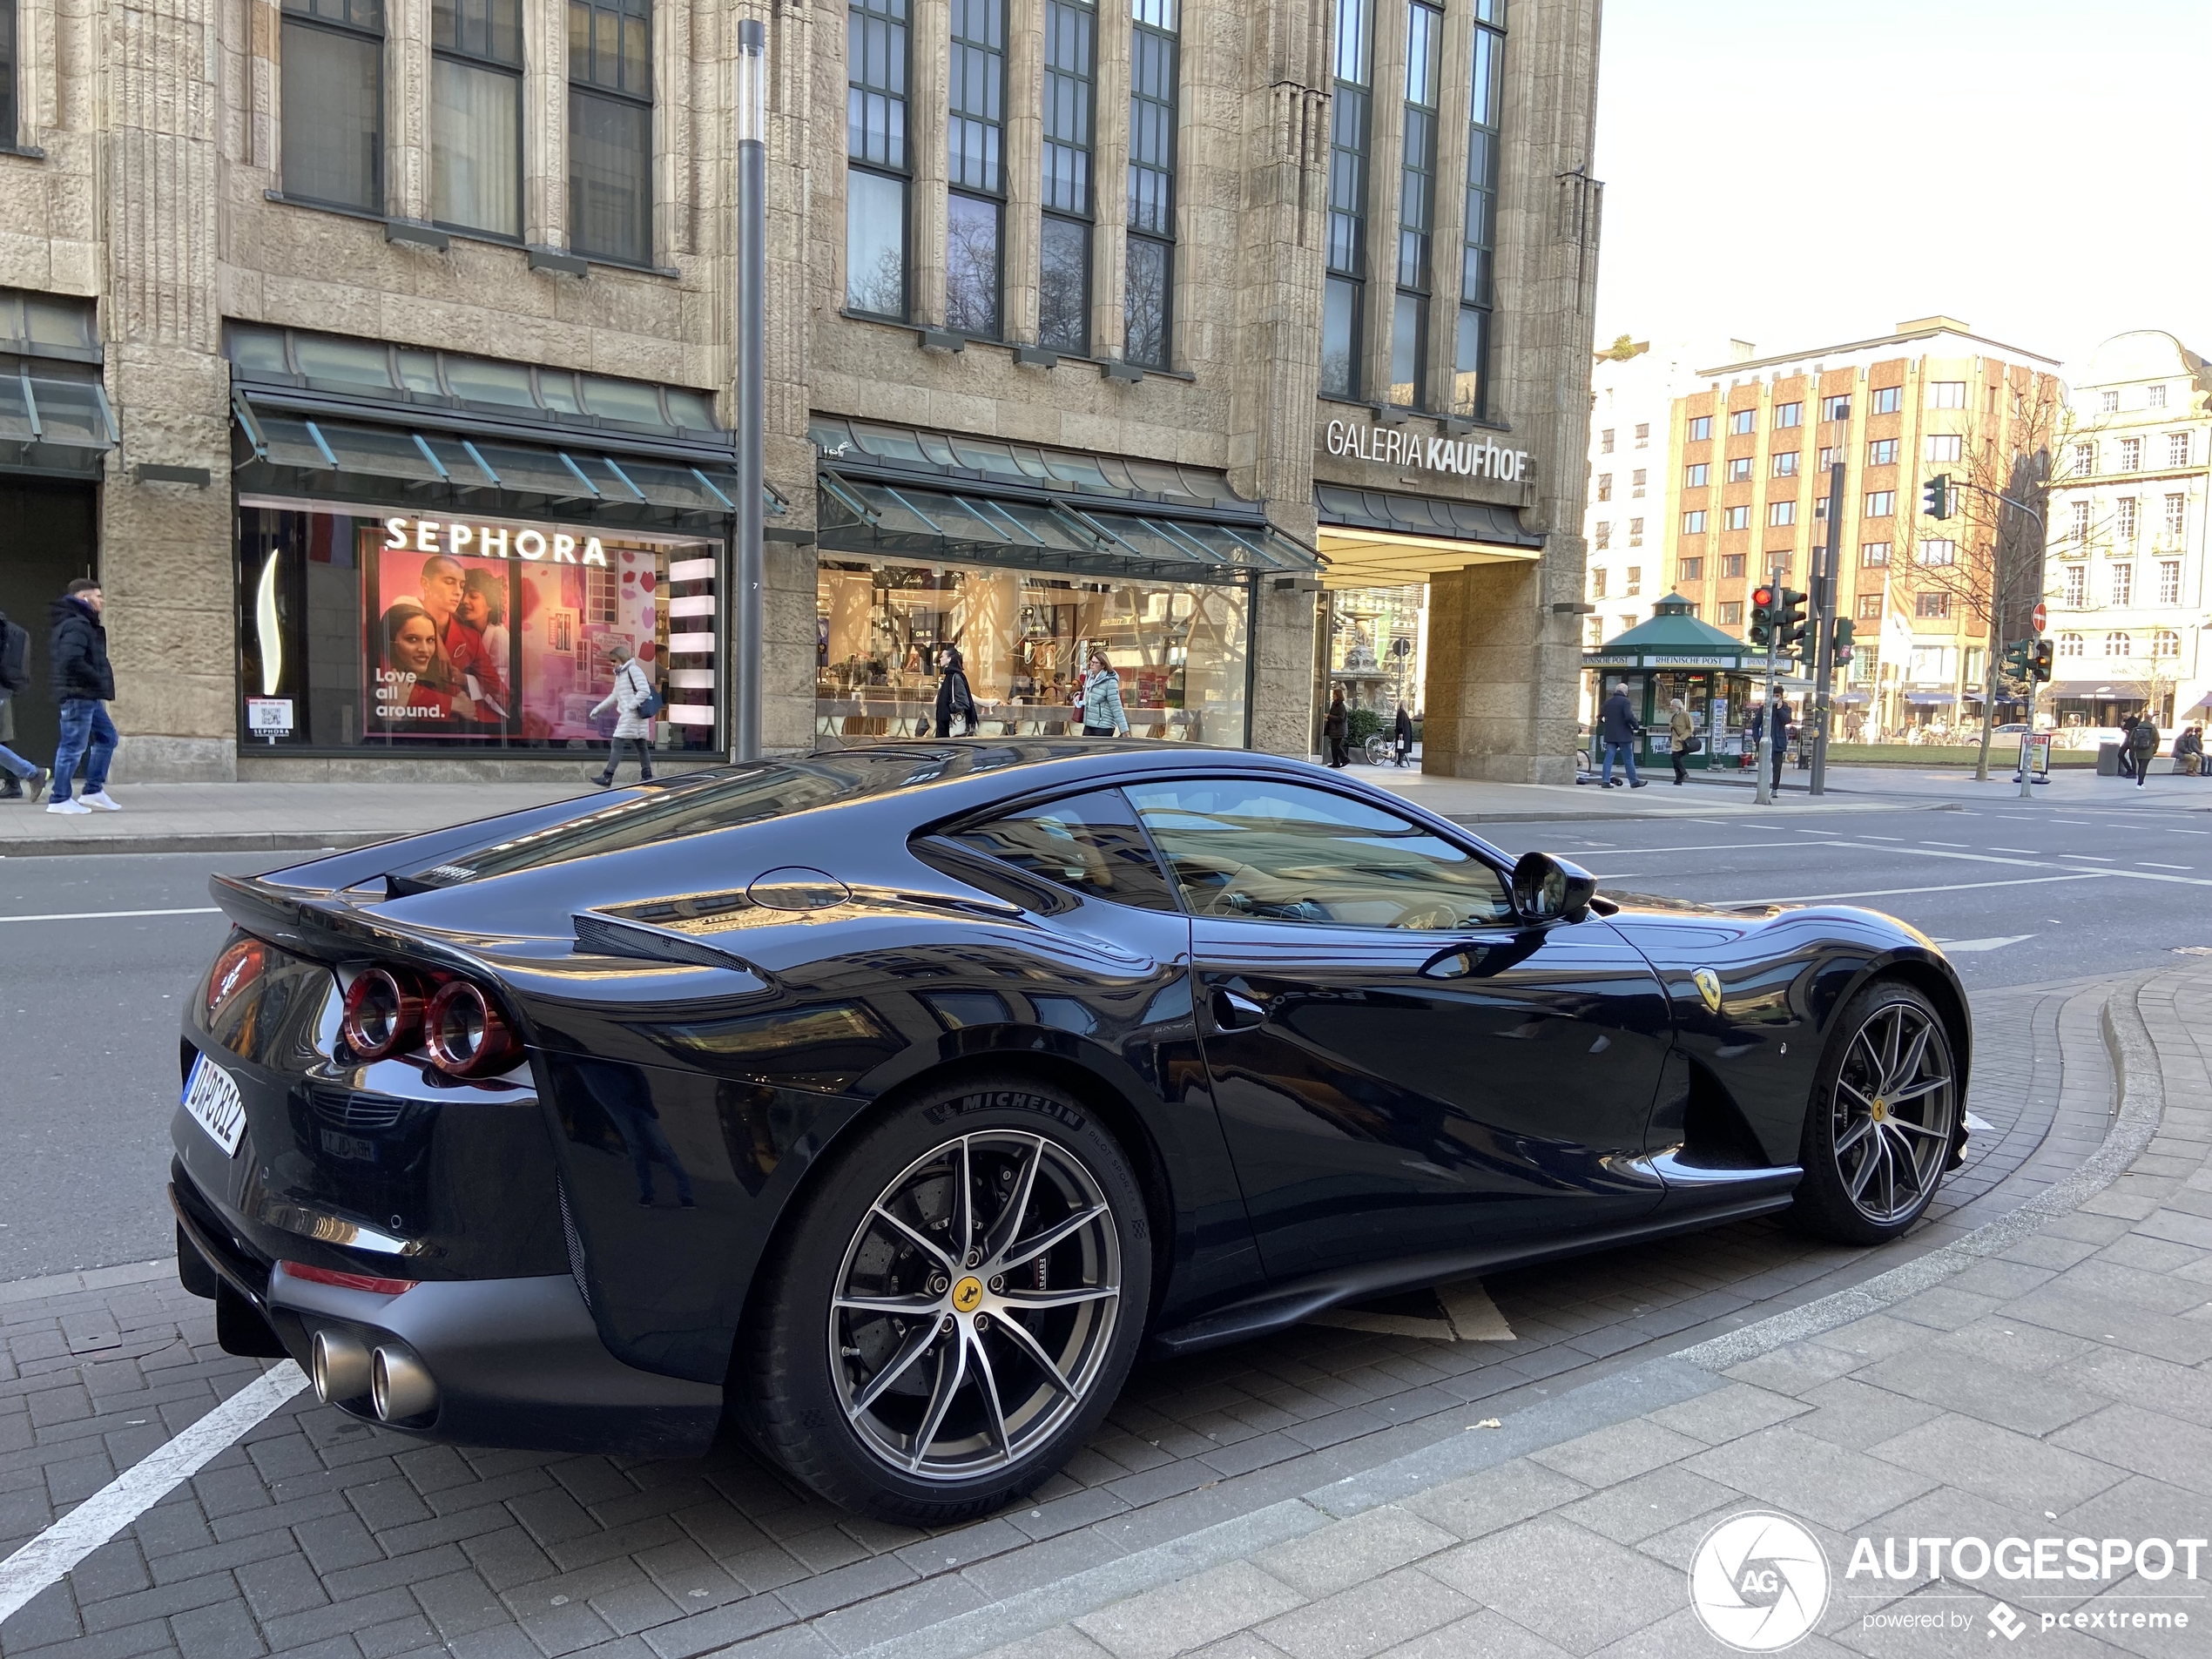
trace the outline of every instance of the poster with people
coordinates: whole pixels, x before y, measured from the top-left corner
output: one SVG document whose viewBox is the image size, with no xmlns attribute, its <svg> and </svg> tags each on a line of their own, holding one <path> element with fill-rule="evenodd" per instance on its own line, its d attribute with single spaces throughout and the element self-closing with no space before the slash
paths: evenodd
<svg viewBox="0 0 2212 1659">
<path fill-rule="evenodd" d="M 362 566 L 365 594 L 368 732 L 420 738 L 497 742 L 508 731 L 514 700 L 510 691 L 511 646 L 506 624 L 509 565 L 504 561 L 384 548 L 374 535 L 364 535 Z"/>
</svg>

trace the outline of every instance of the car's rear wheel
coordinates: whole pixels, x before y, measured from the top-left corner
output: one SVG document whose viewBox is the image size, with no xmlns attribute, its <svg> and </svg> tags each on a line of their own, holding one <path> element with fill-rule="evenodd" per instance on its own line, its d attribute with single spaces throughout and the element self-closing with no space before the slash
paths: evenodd
<svg viewBox="0 0 2212 1659">
<path fill-rule="evenodd" d="M 867 1130 L 814 1184 L 771 1264 L 738 1370 L 740 1413 L 759 1441 L 799 1478 L 836 1502 L 906 1524 L 943 1525 L 985 1512 L 1032 1488 L 1062 1465 L 1104 1413 L 1124 1379 L 1141 1337 L 1151 1273 L 1149 1239 L 1137 1183 L 1120 1147 L 1086 1109 L 1055 1090 L 1003 1080 L 925 1094 Z"/>
<path fill-rule="evenodd" d="M 1873 1244 L 1898 1237 L 1920 1218 L 1932 1200 L 1952 1151 L 1963 1104 L 1953 1049 L 1941 1017 L 1926 995 L 1900 981 L 1879 981 L 1862 989 L 1847 1007 L 1822 1062 L 1803 1131 L 1800 1158 L 1806 1173 L 1797 1191 L 1792 1217 L 1811 1231 L 1844 1244 Z"/>
</svg>

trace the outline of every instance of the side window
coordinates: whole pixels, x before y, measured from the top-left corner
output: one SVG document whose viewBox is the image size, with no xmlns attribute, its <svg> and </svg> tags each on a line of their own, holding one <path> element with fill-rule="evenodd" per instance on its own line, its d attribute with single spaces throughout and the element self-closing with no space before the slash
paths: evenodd
<svg viewBox="0 0 2212 1659">
<path fill-rule="evenodd" d="M 1173 894 L 1127 803 L 1115 792 L 1107 789 L 1062 799 L 958 831 L 949 839 L 1055 884 L 1094 897 L 1137 907 L 1173 912 L 1177 908 Z"/>
<path fill-rule="evenodd" d="M 1453 930 L 1509 921 L 1512 914 L 1503 878 L 1483 862 L 1393 813 L 1326 792 L 1268 780 L 1195 779 L 1130 786 L 1127 791 L 1195 914 L 1212 917 L 1421 930 Z"/>
</svg>

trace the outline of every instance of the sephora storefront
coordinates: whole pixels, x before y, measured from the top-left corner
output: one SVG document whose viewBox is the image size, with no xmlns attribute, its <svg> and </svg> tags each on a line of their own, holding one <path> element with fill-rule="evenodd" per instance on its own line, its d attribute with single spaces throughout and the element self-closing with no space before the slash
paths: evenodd
<svg viewBox="0 0 2212 1659">
<path fill-rule="evenodd" d="M 667 693 L 654 743 L 673 757 L 720 758 L 726 744 L 718 609 L 734 486 L 730 444 L 700 393 L 369 342 L 233 325 L 228 344 L 233 365 L 240 661 L 239 755 L 469 757 L 604 749 L 615 716 L 590 712 L 612 686 L 611 644 L 628 644 Z"/>
<path fill-rule="evenodd" d="M 1234 496 L 1223 475 L 1186 467 L 817 416 L 811 430 L 819 456 L 816 744 L 825 749 L 921 733 L 934 718 L 939 647 L 960 649 L 986 735 L 1055 735 L 1081 730 L 1071 707 L 1089 653 L 1102 650 L 1116 674 L 1132 736 L 1238 746 L 1249 745 L 1257 584 L 1312 578 L 1313 552 L 1267 525 L 1260 505 Z"/>
</svg>

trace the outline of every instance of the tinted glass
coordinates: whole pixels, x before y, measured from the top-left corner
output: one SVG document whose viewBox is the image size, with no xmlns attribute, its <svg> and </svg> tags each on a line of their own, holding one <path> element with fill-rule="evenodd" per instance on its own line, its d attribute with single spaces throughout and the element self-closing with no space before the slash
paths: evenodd
<svg viewBox="0 0 2212 1659">
<path fill-rule="evenodd" d="M 382 141 L 381 100 L 381 41 L 286 20 L 282 30 L 283 72 L 281 138 L 282 185 L 287 194 L 303 199 L 374 212 L 381 207 L 379 180 Z"/>
<path fill-rule="evenodd" d="M 1452 930 L 1509 921 L 1511 914 L 1504 881 L 1489 866 L 1393 814 L 1327 792 L 1265 780 L 1198 779 L 1131 787 L 1128 792 L 1195 914 L 1210 917 L 1423 930 Z"/>
<path fill-rule="evenodd" d="M 1095 897 L 1143 908 L 1173 911 L 1177 907 L 1173 895 L 1128 805 L 1112 791 L 1101 791 L 1055 802 L 961 831 L 954 839 L 983 853 L 1004 860 L 1053 883 Z"/>
</svg>

